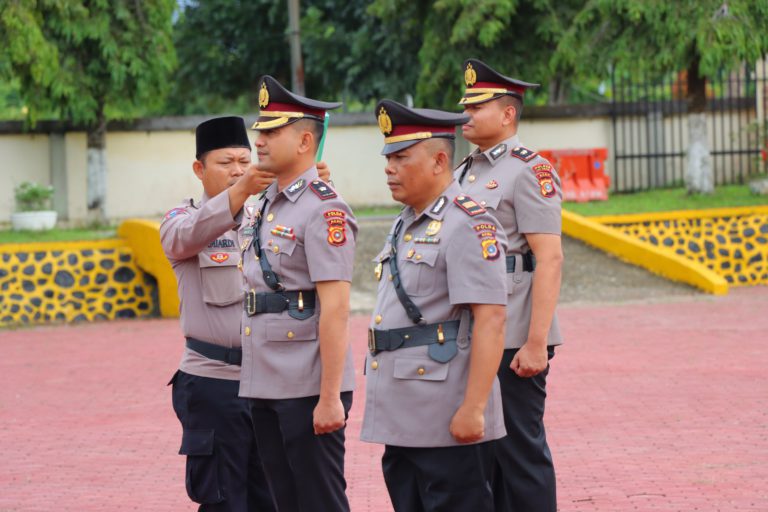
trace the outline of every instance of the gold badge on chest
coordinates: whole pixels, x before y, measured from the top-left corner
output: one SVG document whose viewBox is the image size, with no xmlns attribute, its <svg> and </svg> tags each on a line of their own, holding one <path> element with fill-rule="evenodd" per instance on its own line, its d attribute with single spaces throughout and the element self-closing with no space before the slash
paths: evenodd
<svg viewBox="0 0 768 512">
<path fill-rule="evenodd" d="M 442 225 L 442 221 L 432 220 L 426 228 L 425 235 L 430 237 L 436 235 L 440 230 Z"/>
<path fill-rule="evenodd" d="M 381 279 L 383 271 L 383 264 L 380 262 L 378 262 L 375 267 L 374 272 L 375 276 L 378 282 Z"/>
</svg>

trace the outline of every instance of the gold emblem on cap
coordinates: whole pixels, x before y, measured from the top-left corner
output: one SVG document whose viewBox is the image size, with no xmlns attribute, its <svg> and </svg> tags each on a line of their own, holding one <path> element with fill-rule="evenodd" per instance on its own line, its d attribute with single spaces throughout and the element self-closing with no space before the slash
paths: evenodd
<svg viewBox="0 0 768 512">
<path fill-rule="evenodd" d="M 269 93 L 265 82 L 263 82 L 259 93 L 259 107 L 263 108 L 267 107 L 269 103 Z"/>
<path fill-rule="evenodd" d="M 384 135 L 388 135 L 392 130 L 392 122 L 386 111 L 384 107 L 381 107 L 378 117 L 378 124 L 381 131 Z"/>
<path fill-rule="evenodd" d="M 471 63 L 468 63 L 464 74 L 465 82 L 468 87 L 472 87 L 476 83 L 477 79 L 476 71 L 473 68 Z"/>
</svg>

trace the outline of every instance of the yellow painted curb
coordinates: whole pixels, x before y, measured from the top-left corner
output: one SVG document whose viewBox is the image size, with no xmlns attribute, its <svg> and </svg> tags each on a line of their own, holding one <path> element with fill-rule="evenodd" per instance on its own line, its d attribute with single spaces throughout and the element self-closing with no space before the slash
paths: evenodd
<svg viewBox="0 0 768 512">
<path fill-rule="evenodd" d="M 76 250 L 101 249 L 113 249 L 125 246 L 125 241 L 113 238 L 108 239 L 102 239 L 82 241 L 41 242 L 35 242 L 12 244 L 0 244 L 0 252 L 10 253 L 29 252 Z"/>
<path fill-rule="evenodd" d="M 162 317 L 179 317 L 179 301 L 177 291 L 177 281 L 173 270 L 162 249 L 159 233 L 159 222 L 140 219 L 130 219 L 122 222 L 118 229 L 118 234 L 133 250 L 136 263 L 141 269 L 154 276 L 158 283 L 159 308 Z"/>
<path fill-rule="evenodd" d="M 755 206 L 720 208 L 707 209 L 685 210 L 631 214 L 596 216 L 587 217 L 591 220 L 603 224 L 629 224 L 645 222 L 653 222 L 669 220 L 701 218 L 742 216 L 760 214 L 768 214 L 768 205 L 764 206 L 757 205 Z"/>
<path fill-rule="evenodd" d="M 590 218 L 585 217 L 563 209 L 563 233 L 611 254 L 626 262 L 645 268 L 652 272 L 674 281 L 684 282 L 714 295 L 724 295 L 728 293 L 728 284 L 725 279 L 705 266 L 681 256 L 667 252 L 652 245 L 633 238 Z"/>
</svg>

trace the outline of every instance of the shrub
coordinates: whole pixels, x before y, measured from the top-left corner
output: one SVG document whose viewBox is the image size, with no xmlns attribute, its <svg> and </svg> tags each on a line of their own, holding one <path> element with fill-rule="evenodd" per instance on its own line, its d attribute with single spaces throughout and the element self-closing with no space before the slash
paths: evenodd
<svg viewBox="0 0 768 512">
<path fill-rule="evenodd" d="M 51 210 L 51 200 L 54 190 L 52 186 L 43 186 L 33 182 L 23 182 L 14 189 L 17 210 L 21 212 Z"/>
</svg>

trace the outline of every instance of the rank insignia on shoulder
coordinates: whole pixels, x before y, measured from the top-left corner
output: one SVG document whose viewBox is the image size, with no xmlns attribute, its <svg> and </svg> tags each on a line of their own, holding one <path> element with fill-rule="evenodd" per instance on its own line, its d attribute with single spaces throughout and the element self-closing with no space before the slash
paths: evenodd
<svg viewBox="0 0 768 512">
<path fill-rule="evenodd" d="M 310 183 L 310 187 L 315 194 L 322 200 L 326 200 L 331 199 L 337 197 L 336 192 L 326 184 L 319 180 L 315 180 Z"/>
<path fill-rule="evenodd" d="M 554 180 L 552 174 L 552 166 L 547 164 L 534 165 L 532 169 L 540 186 L 540 192 L 543 197 L 552 198 L 555 194 Z"/>
<path fill-rule="evenodd" d="M 436 215 L 441 213 L 447 203 L 447 197 L 445 196 L 441 196 L 434 204 L 430 211 L 431 213 Z"/>
<path fill-rule="evenodd" d="M 303 178 L 298 180 L 291 185 L 286 189 L 286 192 L 291 195 L 294 194 L 303 188 L 305 183 L 305 181 Z"/>
<path fill-rule="evenodd" d="M 168 220 L 174 217 L 179 214 L 186 214 L 187 212 L 185 208 L 174 208 L 167 212 L 164 217 L 164 220 Z"/>
<path fill-rule="evenodd" d="M 489 154 L 493 160 L 497 160 L 500 157 L 506 152 L 507 148 L 506 144 L 502 143 L 492 149 Z"/>
<path fill-rule="evenodd" d="M 486 238 L 481 240 L 481 243 L 483 258 L 487 260 L 494 260 L 499 257 L 500 253 L 498 246 L 498 242 L 496 238 Z"/>
<path fill-rule="evenodd" d="M 458 196 L 454 199 L 454 203 L 462 209 L 466 213 L 471 216 L 473 216 L 487 212 L 485 208 L 477 203 L 468 196 Z"/>
<path fill-rule="evenodd" d="M 520 146 L 515 148 L 511 151 L 510 155 L 515 157 L 526 162 L 530 161 L 537 156 L 537 153 L 533 151 Z"/>
</svg>

